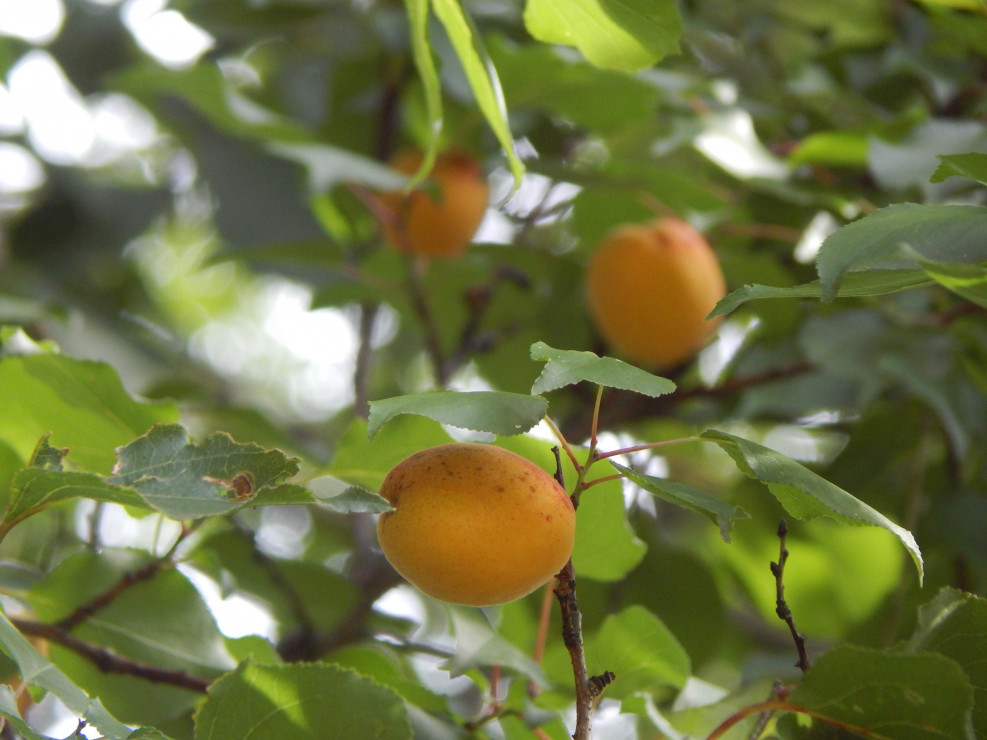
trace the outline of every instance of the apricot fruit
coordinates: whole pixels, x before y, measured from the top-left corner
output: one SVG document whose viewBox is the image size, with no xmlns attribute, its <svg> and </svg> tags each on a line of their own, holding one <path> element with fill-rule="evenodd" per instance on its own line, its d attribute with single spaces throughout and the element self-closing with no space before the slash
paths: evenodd
<svg viewBox="0 0 987 740">
<path fill-rule="evenodd" d="M 381 201 L 391 212 L 392 218 L 382 224 L 383 235 L 387 241 L 400 251 L 426 258 L 457 256 L 463 253 L 471 241 L 485 214 L 489 200 L 490 190 L 479 163 L 469 155 L 458 151 L 448 151 L 438 155 L 426 183 L 410 192 L 391 191 L 380 194 Z M 417 172 L 423 160 L 423 153 L 409 150 L 394 157 L 390 163 L 391 168 L 410 175 Z"/>
<path fill-rule="evenodd" d="M 706 316 L 726 293 L 726 284 L 716 255 L 704 237 L 689 224 L 677 218 L 666 218 L 647 224 L 630 224 L 617 227 L 604 238 L 589 262 L 585 276 L 586 292 L 590 313 L 602 337 L 617 353 L 634 363 L 650 369 L 667 369 L 686 361 L 698 351 L 719 323 L 719 318 L 707 320 Z"/>
<path fill-rule="evenodd" d="M 567 494 L 552 476 L 530 461 L 510 451 L 489 444 L 451 443 L 416 452 L 396 465 L 386 477 L 379 492 L 394 508 L 378 518 L 378 539 L 383 553 L 399 574 L 429 596 L 461 605 L 486 606 L 517 600 L 546 583 L 566 565 L 574 545 L 575 510 Z"/>
</svg>

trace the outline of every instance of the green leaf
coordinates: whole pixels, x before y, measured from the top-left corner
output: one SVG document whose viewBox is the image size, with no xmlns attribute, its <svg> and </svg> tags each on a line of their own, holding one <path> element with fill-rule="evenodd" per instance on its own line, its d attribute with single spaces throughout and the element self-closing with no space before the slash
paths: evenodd
<svg viewBox="0 0 987 740">
<path fill-rule="evenodd" d="M 692 672 L 690 659 L 682 646 L 660 619 L 642 606 L 634 605 L 606 618 L 596 636 L 591 639 L 587 648 L 587 659 L 590 664 L 613 672 L 617 678 L 607 689 L 607 696 L 614 698 L 631 696 L 637 693 L 652 693 L 664 687 L 683 688 Z"/>
<path fill-rule="evenodd" d="M 435 421 L 416 415 L 405 415 L 394 418 L 370 438 L 367 422 L 362 419 L 354 419 L 338 443 L 335 456 L 329 470 L 332 476 L 352 485 L 369 490 L 376 491 L 391 468 L 406 457 L 422 449 L 453 441 L 448 433 Z M 322 484 L 318 484 L 316 488 L 317 492 Z"/>
<path fill-rule="evenodd" d="M 650 493 L 667 502 L 705 516 L 719 527 L 721 537 L 726 542 L 730 542 L 730 533 L 735 519 L 743 519 L 750 518 L 749 514 L 740 507 L 728 504 L 688 485 L 653 476 L 641 474 L 611 461 L 612 465 L 626 478 Z"/>
<path fill-rule="evenodd" d="M 901 258 L 901 245 L 906 244 L 927 259 L 951 263 L 975 263 L 987 261 L 987 207 L 964 205 L 931 205 L 900 204 L 887 207 L 839 229 L 825 240 L 818 255 L 817 264 L 823 300 L 835 298 L 844 273 L 865 269 L 905 269 L 913 267 L 913 261 Z"/>
<path fill-rule="evenodd" d="M 35 648 L 13 625 L 4 614 L 0 613 L 0 642 L 6 652 L 17 664 L 24 683 L 44 689 L 58 698 L 71 711 L 98 729 L 106 740 L 126 740 L 131 737 L 132 730 L 109 714 L 98 699 L 90 697 Z"/>
<path fill-rule="evenodd" d="M 298 471 L 298 461 L 277 450 L 266 450 L 255 444 L 238 444 L 226 433 L 214 433 L 199 444 L 188 441 L 186 429 L 179 425 L 159 425 L 118 451 L 119 461 L 110 480 L 112 484 L 133 487 L 155 509 L 174 519 L 188 519 L 229 513 L 245 505 L 313 503 L 316 498 L 302 486 L 279 485 Z"/>
<path fill-rule="evenodd" d="M 600 357 L 592 352 L 553 349 L 543 342 L 536 342 L 530 347 L 531 359 L 547 363 L 531 389 L 532 394 L 540 394 L 584 381 L 592 382 L 599 385 L 631 391 L 652 397 L 656 397 L 673 392 L 676 387 L 672 381 L 652 374 L 620 360 L 608 357 Z"/>
<path fill-rule="evenodd" d="M 404 702 L 394 691 L 352 671 L 323 663 L 296 664 L 280 666 L 258 665 L 248 662 L 210 686 L 209 696 L 195 716 L 195 740 L 226 740 L 234 737 L 255 740 L 322 740 L 333 737 L 374 738 L 381 740 L 404 740 L 412 736 Z"/>
<path fill-rule="evenodd" d="M 597 67 L 633 72 L 652 66 L 668 55 L 679 53 L 679 39 L 682 33 L 682 22 L 674 0 L 554 0 L 527 0 L 524 15 L 525 26 L 530 34 L 542 42 L 576 47 Z"/>
<path fill-rule="evenodd" d="M 939 155 L 940 165 L 932 176 L 930 181 L 935 183 L 942 182 L 953 176 L 966 177 L 987 186 L 987 153 L 974 152 L 976 153 L 961 154 Z M 975 2 L 982 2 L 982 0 L 975 0 Z"/>
<path fill-rule="evenodd" d="M 802 140 L 788 158 L 793 165 L 808 164 L 819 164 L 840 167 L 866 167 L 868 161 L 869 139 L 867 135 L 862 133 L 838 131 L 823 131 L 809 136 Z"/>
<path fill-rule="evenodd" d="M 921 266 L 928 275 L 945 288 L 982 307 L 987 307 L 987 260 L 979 264 L 948 263 L 926 258 L 906 246 L 902 252 L 913 258 Z"/>
<path fill-rule="evenodd" d="M 147 431 L 155 423 L 176 421 L 179 413 L 174 405 L 142 403 L 134 400 L 123 387 L 115 370 L 107 364 L 80 360 L 52 353 L 0 359 L 0 406 L 4 411 L 0 436 L 24 459 L 29 459 L 39 439 L 50 433 L 54 444 L 69 449 L 74 463 L 84 469 L 108 474 L 115 461 L 115 449 Z"/>
<path fill-rule="evenodd" d="M 309 485 L 316 493 L 320 502 L 331 510 L 341 513 L 381 513 L 393 509 L 387 501 L 376 493 L 359 486 L 350 486 L 338 479 L 328 476 L 310 480 Z"/>
<path fill-rule="evenodd" d="M 56 471 L 37 468 L 26 468 L 17 472 L 11 481 L 9 502 L 0 524 L 0 536 L 29 517 L 48 507 L 72 498 L 84 498 L 111 503 L 148 508 L 147 502 L 135 490 L 109 484 L 105 478 L 95 474 L 71 471 Z"/>
<path fill-rule="evenodd" d="M 503 96 L 496 70 L 491 62 L 476 28 L 458 0 L 431 0 L 433 9 L 446 31 L 460 60 L 476 101 L 487 122 L 507 156 L 508 165 L 514 177 L 515 187 L 519 186 L 524 172 L 524 166 L 516 152 Z"/>
<path fill-rule="evenodd" d="M 913 559 L 921 582 L 924 574 L 922 555 L 913 535 L 849 493 L 783 454 L 754 442 L 717 430 L 707 430 L 699 436 L 715 443 L 729 455 L 744 474 L 763 483 L 791 515 L 800 520 L 827 517 L 847 524 L 876 526 L 885 529 L 895 535 L 905 547 Z"/>
<path fill-rule="evenodd" d="M 429 0 L 405 0 L 409 23 L 413 58 L 424 93 L 426 108 L 426 114 L 431 134 L 426 143 L 423 159 L 418 171 L 412 179 L 413 183 L 417 184 L 433 166 L 437 153 L 439 137 L 443 124 L 443 110 L 440 80 L 431 49 L 428 36 L 428 16 Z"/>
<path fill-rule="evenodd" d="M 912 653 L 929 652 L 939 653 L 953 659 L 964 670 L 974 690 L 973 726 L 979 737 L 987 735 L 987 600 L 968 593 L 945 587 L 931 602 L 919 608 L 918 621 L 915 633 L 907 644 L 908 651 Z"/>
<path fill-rule="evenodd" d="M 877 296 L 914 288 L 926 287 L 935 283 L 925 271 L 914 270 L 870 270 L 845 273 L 839 284 L 836 297 L 843 298 Z M 709 317 L 727 314 L 748 301 L 767 298 L 822 298 L 823 292 L 820 280 L 800 285 L 788 287 L 779 287 L 760 285 L 747 285 L 731 292 L 716 305 Z"/>
<path fill-rule="evenodd" d="M 416 414 L 446 424 L 475 431 L 488 432 L 503 436 L 523 434 L 540 422 L 547 410 L 547 400 L 538 396 L 492 391 L 464 392 L 444 391 L 409 394 L 371 402 L 367 430 L 368 437 L 372 439 L 379 429 L 392 419 L 402 414 Z"/>
<path fill-rule="evenodd" d="M 969 681 L 955 661 L 938 654 L 898 655 L 851 646 L 841 646 L 828 652 L 818 659 L 788 699 L 790 703 L 814 710 L 828 719 L 866 729 L 880 737 L 896 740 L 931 740 L 935 738 L 974 739 L 969 723 L 973 697 Z"/>
<path fill-rule="evenodd" d="M 646 545 L 636 536 L 627 519 L 621 484 L 615 480 L 594 486 L 582 495 L 577 512 L 576 539 L 572 557 L 577 576 L 604 582 L 620 581 L 639 564 L 647 550 Z M 598 473 L 595 467 L 591 477 Z"/>
<path fill-rule="evenodd" d="M 618 72 L 601 70 L 582 60 L 569 58 L 551 46 L 514 44 L 503 38 L 494 37 L 488 44 L 502 82 L 508 104 L 512 110 L 536 108 L 564 118 L 601 134 L 625 129 L 634 121 L 650 121 L 657 106 L 659 91 L 645 80 Z M 664 169 L 662 176 L 674 177 L 674 173 Z M 625 193 L 617 193 L 619 197 L 627 198 Z M 607 105 L 598 104 L 605 98 Z"/>
<path fill-rule="evenodd" d="M 541 667 L 525 653 L 491 627 L 482 611 L 463 607 L 448 606 L 452 622 L 452 631 L 456 637 L 455 655 L 443 667 L 450 671 L 453 676 L 461 675 L 471 668 L 488 667 L 498 665 L 515 670 L 541 686 L 547 686 L 548 682 Z"/>
</svg>

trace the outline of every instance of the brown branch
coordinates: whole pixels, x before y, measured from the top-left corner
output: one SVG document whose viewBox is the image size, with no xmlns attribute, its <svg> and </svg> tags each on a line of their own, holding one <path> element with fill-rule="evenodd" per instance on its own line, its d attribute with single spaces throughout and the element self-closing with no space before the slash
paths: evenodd
<svg viewBox="0 0 987 740">
<path fill-rule="evenodd" d="M 132 586 L 152 578 L 164 569 L 172 567 L 174 563 L 169 559 L 158 559 L 139 569 L 126 573 L 110 588 L 89 602 L 78 607 L 70 614 L 52 625 L 64 631 L 69 631 L 86 620 L 97 612 L 105 608 Z"/>
<path fill-rule="evenodd" d="M 14 626 L 25 635 L 43 638 L 73 651 L 90 661 L 103 672 L 127 675 L 143 679 L 151 682 L 165 684 L 198 692 L 204 693 L 212 682 L 209 680 L 194 676 L 184 671 L 168 669 L 135 661 L 119 656 L 110 649 L 93 644 L 79 638 L 58 624 L 50 625 L 24 619 L 11 619 Z"/>
<path fill-rule="evenodd" d="M 556 577 L 556 585 L 553 591 L 559 603 L 562 617 L 562 634 L 564 645 L 569 653 L 574 675 L 576 714 L 576 727 L 572 736 L 574 740 L 590 740 L 592 733 L 592 717 L 595 701 L 606 684 L 613 680 L 613 674 L 608 671 L 600 676 L 589 677 L 587 669 L 582 634 L 582 622 L 576 592 L 576 579 L 571 557 Z M 564 490 L 564 481 L 559 447 L 552 448 L 556 459 L 556 470 L 555 477 Z M 573 501 L 575 507 L 579 501 L 574 495 Z M 607 677 L 606 682 L 602 684 L 603 677 Z"/>
<path fill-rule="evenodd" d="M 804 673 L 811 667 L 806 648 L 806 637 L 797 630 L 792 612 L 784 597 L 784 570 L 789 553 L 785 545 L 787 533 L 787 523 L 783 518 L 779 523 L 777 534 L 780 543 L 779 548 L 780 553 L 778 563 L 772 562 L 770 567 L 776 581 L 776 613 L 781 620 L 785 621 L 791 633 L 799 658 L 796 666 Z"/>
</svg>

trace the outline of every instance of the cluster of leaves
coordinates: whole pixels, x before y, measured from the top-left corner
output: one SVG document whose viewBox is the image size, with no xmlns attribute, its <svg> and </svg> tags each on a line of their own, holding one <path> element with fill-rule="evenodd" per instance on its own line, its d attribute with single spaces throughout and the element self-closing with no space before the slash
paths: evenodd
<svg viewBox="0 0 987 740">
<path fill-rule="evenodd" d="M 400 586 L 369 533 L 383 475 L 407 453 L 476 432 L 555 471 L 552 444 L 562 446 L 561 473 L 579 497 L 575 554 L 586 662 L 600 684 L 599 731 L 646 737 L 821 737 L 836 729 L 875 738 L 972 738 L 986 733 L 987 552 L 982 532 L 987 516 L 987 108 L 987 12 L 981 0 L 850 0 L 820 4 L 581 0 L 566 2 L 338 2 L 214 0 L 171 4 L 215 37 L 215 50 L 187 69 L 166 69 L 134 46 L 115 12 L 78 0 L 51 52 L 82 92 L 119 92 L 144 105 L 164 134 L 154 150 L 100 169 L 47 168 L 48 187 L 8 213 L 0 302 L 0 414 L 0 642 L 6 654 L 0 709 L 8 733 L 42 739 L 41 713 L 24 707 L 49 695 L 106 738 L 566 737 L 572 732 L 573 671 L 556 615 L 538 595 L 482 612 L 432 602 Z M 592 247 L 611 226 L 674 212 L 704 226 L 735 289 L 715 310 L 729 318 L 707 354 L 661 379 L 601 352 L 580 295 L 581 270 Z M 250 301 L 273 275 L 308 285 L 316 308 L 340 309 L 354 319 L 358 344 L 350 397 L 316 424 L 272 412 L 188 346 L 193 332 Z M 434 153 L 450 142 L 483 154 L 502 189 L 503 232 L 456 260 L 417 265 L 381 245 L 367 190 L 402 183 L 380 162 L 406 142 Z M 268 610 L 274 640 L 223 635 L 198 585 L 205 579 Z M 807 638 L 812 667 L 799 673 L 779 599 Z M 0 38 L 0 73 L 29 51 L 26 44 Z M 791 519 L 783 584 L 776 533 L 780 518 Z M 386 610 L 380 597 L 397 593 L 417 612 Z M 555 442 L 529 434 L 546 417 Z"/>
</svg>

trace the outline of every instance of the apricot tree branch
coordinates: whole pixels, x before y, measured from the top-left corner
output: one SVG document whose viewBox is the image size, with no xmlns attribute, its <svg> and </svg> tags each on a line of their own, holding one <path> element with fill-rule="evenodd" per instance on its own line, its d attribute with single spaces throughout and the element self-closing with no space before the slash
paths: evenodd
<svg viewBox="0 0 987 740">
<path fill-rule="evenodd" d="M 21 619 L 10 619 L 15 627 L 23 634 L 42 638 L 70 649 L 90 661 L 103 672 L 127 675 L 143 679 L 151 682 L 165 684 L 202 693 L 206 691 L 211 681 L 190 674 L 184 671 L 167 669 L 124 658 L 106 648 L 88 642 L 77 637 L 59 624 L 49 625 L 34 621 Z"/>
<path fill-rule="evenodd" d="M 590 740 L 592 732 L 592 717 L 595 701 L 606 684 L 613 680 L 613 674 L 608 671 L 602 674 L 606 679 L 605 683 L 600 684 L 600 677 L 590 677 L 587 670 L 582 634 L 582 623 L 576 592 L 576 579 L 571 556 L 561 571 L 557 574 L 554 592 L 560 607 L 562 618 L 562 634 L 564 645 L 569 653 L 574 675 L 576 716 L 576 724 L 572 740 Z M 556 470 L 555 477 L 564 490 L 565 486 L 559 448 L 557 446 L 552 448 L 556 459 Z M 582 475 L 572 496 L 574 507 L 579 505 L 577 494 L 582 483 Z"/>
<path fill-rule="evenodd" d="M 779 557 L 778 562 L 771 562 L 771 572 L 775 576 L 776 586 L 776 614 L 788 625 L 797 650 L 799 659 L 796 665 L 804 674 L 809 669 L 810 663 L 806 648 L 806 637 L 797 630 L 792 612 L 784 597 L 784 570 L 789 554 L 785 544 L 787 533 L 787 523 L 783 518 L 778 525 L 777 535 L 779 539 Z"/>
<path fill-rule="evenodd" d="M 769 700 L 747 706 L 737 711 L 716 727 L 706 740 L 718 740 L 724 736 L 726 732 L 748 717 L 765 712 L 775 712 L 782 711 L 799 713 L 859 736 L 876 740 L 892 740 L 887 736 L 876 733 L 870 730 L 828 717 L 815 710 L 792 704 L 782 700 Z"/>
</svg>

